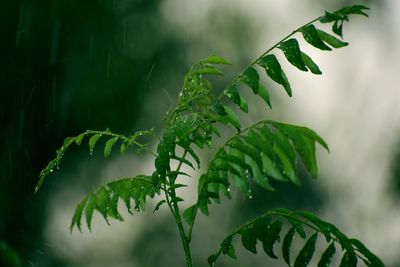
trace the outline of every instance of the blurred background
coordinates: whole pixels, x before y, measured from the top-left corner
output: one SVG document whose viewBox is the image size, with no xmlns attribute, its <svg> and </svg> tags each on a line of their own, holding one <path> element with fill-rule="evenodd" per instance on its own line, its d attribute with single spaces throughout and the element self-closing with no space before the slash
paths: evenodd
<svg viewBox="0 0 400 267">
<path fill-rule="evenodd" d="M 59 171 L 50 177 L 36 196 L 33 191 L 40 171 L 53 157 L 65 137 L 77 135 L 87 129 L 110 129 L 115 132 L 125 134 L 155 126 L 160 129 L 165 112 L 173 107 L 184 73 L 192 63 L 210 54 L 219 54 L 234 63 L 225 69 L 226 77 L 216 80 L 216 86 L 221 87 L 263 52 L 288 33 L 327 10 L 336 10 L 344 5 L 362 3 L 371 7 L 370 18 L 353 17 L 344 29 L 344 36 L 351 46 L 328 53 L 319 51 L 301 42 L 302 48 L 318 62 L 324 74 L 320 76 L 301 73 L 288 64 L 282 63 L 294 90 L 294 97 L 288 98 L 281 88 L 271 83 L 272 111 L 255 98 L 251 105 L 251 118 L 245 118 L 244 122 L 267 117 L 307 126 L 321 134 L 330 145 L 331 154 L 319 149 L 320 176 L 316 182 L 305 175 L 302 188 L 282 184 L 276 193 L 255 190 L 252 200 L 238 194 L 231 201 L 212 206 L 210 217 L 200 216 L 194 232 L 192 247 L 196 266 L 206 266 L 206 257 L 216 250 L 221 240 L 233 229 L 248 219 L 272 207 L 286 207 L 294 209 L 308 209 L 335 224 L 350 236 L 360 239 L 390 267 L 400 266 L 400 106 L 400 15 L 400 2 L 393 0 L 348 1 L 284 0 L 276 1 L 254 0 L 187 1 L 171 0 L 68 0 L 3 0 L 0 9 L 0 69 L 0 252 L 17 266 L 65 266 L 106 267 L 185 266 L 179 236 L 172 217 L 165 209 L 152 215 L 154 203 L 150 203 L 146 213 L 130 216 L 123 212 L 126 222 L 112 221 L 110 227 L 96 213 L 92 234 L 88 230 L 69 232 L 69 226 L 76 204 L 90 191 L 103 182 L 118 178 L 152 172 L 152 158 L 132 152 L 122 157 L 117 152 L 105 161 L 99 148 L 91 157 L 86 147 L 74 147 L 67 153 Z M 260 252 L 257 256 L 238 248 L 239 259 L 235 262 L 224 257 L 218 266 L 282 266 L 281 262 L 272 261 Z M 185 205 L 193 203 L 196 191 L 184 191 Z M 213 154 L 207 150 L 203 152 L 204 161 Z M 196 185 L 196 178 L 189 182 Z"/>
</svg>

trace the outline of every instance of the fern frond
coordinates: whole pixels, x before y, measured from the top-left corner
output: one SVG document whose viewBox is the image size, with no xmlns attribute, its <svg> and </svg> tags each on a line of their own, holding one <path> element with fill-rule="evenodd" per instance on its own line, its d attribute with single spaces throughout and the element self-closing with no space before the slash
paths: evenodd
<svg viewBox="0 0 400 267">
<path fill-rule="evenodd" d="M 81 231 L 81 220 L 84 212 L 86 216 L 87 227 L 91 230 L 91 224 L 94 210 L 96 210 L 103 216 L 107 223 L 109 217 L 122 221 L 123 219 L 118 210 L 118 205 L 119 199 L 123 200 L 129 213 L 132 213 L 131 203 L 131 199 L 133 199 L 135 204 L 134 210 L 138 212 L 145 209 L 145 203 L 147 197 L 153 198 L 156 193 L 159 194 L 159 190 L 155 186 L 149 176 L 140 175 L 133 178 L 125 178 L 108 183 L 97 190 L 88 194 L 86 198 L 81 202 L 78 205 L 73 216 L 70 228 L 71 232 L 75 226 Z"/>
<path fill-rule="evenodd" d="M 311 70 L 311 73 L 318 75 L 322 73 L 318 66 L 300 47 L 295 35 L 301 33 L 306 42 L 319 49 L 329 51 L 333 48 L 340 48 L 348 45 L 348 43 L 341 40 L 328 33 L 317 28 L 314 24 L 318 21 L 322 23 L 332 23 L 332 31 L 336 34 L 342 36 L 342 31 L 343 21 L 348 21 L 350 15 L 361 15 L 368 16 L 365 12 L 368 8 L 360 5 L 356 5 L 336 11 L 331 13 L 327 12 L 322 16 L 313 20 L 292 32 L 274 45 L 249 65 L 244 71 L 234 78 L 230 84 L 225 88 L 221 94 L 216 97 L 212 107 L 219 107 L 213 110 L 218 114 L 227 115 L 220 122 L 234 126 L 236 129 L 240 129 L 240 122 L 233 111 L 225 108 L 227 106 L 220 103 L 225 96 L 240 108 L 243 112 L 248 112 L 247 100 L 240 94 L 239 84 L 241 83 L 250 88 L 254 93 L 262 98 L 270 108 L 271 104 L 268 91 L 260 81 L 260 76 L 257 70 L 256 65 L 261 66 L 272 81 L 283 86 L 288 95 L 292 97 L 292 89 L 287 77 L 279 61 L 272 51 L 277 48 L 281 50 L 290 64 L 303 71 Z"/>
<path fill-rule="evenodd" d="M 367 266 L 376 267 L 384 267 L 382 261 L 359 241 L 355 239 L 349 238 L 334 225 L 319 218 L 311 212 L 305 211 L 292 211 L 282 208 L 269 210 L 269 212 L 248 222 L 234 231 L 223 240 L 219 250 L 208 258 L 209 265 L 213 267 L 221 254 L 226 254 L 235 259 L 235 249 L 232 243 L 234 238 L 240 236 L 243 247 L 253 253 L 257 253 L 256 245 L 259 240 L 262 244 L 263 250 L 270 258 L 278 259 L 275 248 L 282 239 L 281 250 L 281 256 L 288 266 L 301 267 L 309 266 L 312 257 L 316 258 L 315 251 L 319 236 L 323 236 L 325 240 L 324 245 L 327 249 L 319 256 L 318 263 L 318 267 L 330 266 L 330 265 L 336 253 L 335 243 L 342 248 L 342 257 L 340 266 L 356 266 L 359 260 L 363 261 Z M 292 240 L 297 236 L 306 240 L 303 244 L 295 259 L 291 259 Z M 283 233 L 283 226 L 284 220 L 290 229 L 285 233 Z M 308 239 L 305 229 L 310 233 Z"/>
<path fill-rule="evenodd" d="M 166 123 L 166 128 L 169 128 L 181 116 L 185 114 L 194 112 L 198 113 L 207 112 L 210 108 L 213 101 L 212 86 L 211 82 L 207 79 L 207 75 L 223 75 L 223 72 L 218 69 L 215 65 L 222 64 L 229 65 L 230 63 L 225 59 L 216 55 L 212 55 L 192 65 L 188 72 L 185 75 L 182 89 L 179 95 L 177 106 L 171 114 L 167 114 Z"/>
<path fill-rule="evenodd" d="M 299 186 L 300 182 L 298 174 L 299 170 L 297 154 L 307 169 L 314 178 L 318 175 L 318 170 L 315 151 L 316 150 L 315 143 L 318 143 L 328 150 L 329 149 L 325 141 L 313 131 L 307 128 L 289 124 L 269 120 L 260 122 L 242 131 L 227 141 L 210 162 L 206 173 L 202 175 L 199 184 L 198 206 L 204 214 L 208 214 L 208 206 L 212 199 L 219 202 L 221 191 L 228 197 L 231 197 L 229 192 L 231 183 L 246 195 L 252 194 L 249 187 L 249 179 L 252 178 L 256 184 L 267 190 L 274 190 L 271 184 L 271 180 L 282 182 L 291 182 Z"/>
<path fill-rule="evenodd" d="M 40 178 L 35 188 L 35 194 L 40 189 L 46 177 L 59 168 L 60 164 L 65 153 L 70 146 L 74 143 L 79 146 L 85 138 L 89 138 L 88 142 L 90 154 L 92 154 L 95 147 L 99 139 L 104 137 L 109 138 L 104 147 L 104 157 L 108 157 L 110 154 L 112 149 L 118 141 L 120 144 L 120 150 L 121 154 L 125 153 L 129 147 L 136 146 L 138 151 L 143 151 L 148 149 L 147 144 L 139 142 L 137 139 L 144 136 L 156 136 L 153 129 L 140 131 L 136 132 L 130 136 L 126 136 L 113 133 L 108 129 L 103 131 L 88 130 L 74 137 L 69 137 L 65 138 L 64 142 L 60 149 L 56 150 L 56 157 L 48 163 L 46 167 L 40 172 L 39 178 Z"/>
</svg>

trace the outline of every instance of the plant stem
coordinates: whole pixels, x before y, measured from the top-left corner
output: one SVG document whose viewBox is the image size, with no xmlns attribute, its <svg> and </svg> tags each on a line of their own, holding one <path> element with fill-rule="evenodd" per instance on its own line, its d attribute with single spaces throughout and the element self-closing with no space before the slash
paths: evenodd
<svg viewBox="0 0 400 267">
<path fill-rule="evenodd" d="M 164 190 L 166 196 L 166 200 L 175 219 L 176 224 L 177 224 L 182 244 L 185 253 L 186 261 L 188 267 L 192 267 L 193 265 L 190 248 L 189 245 L 189 240 L 186 234 L 183 226 L 182 217 L 179 209 L 178 202 L 176 196 L 175 188 L 173 186 L 177 177 L 178 176 L 172 176 L 174 177 L 169 177 L 169 188 Z M 178 172 L 182 166 L 182 162 L 180 162 L 176 170 Z M 182 157 L 182 158 L 186 158 L 187 153 L 186 149 Z"/>
<path fill-rule="evenodd" d="M 173 199 L 176 197 L 174 188 L 171 191 L 172 205 L 174 210 L 175 218 L 178 228 L 185 254 L 187 266 L 192 267 L 193 265 L 192 260 L 191 253 L 188 240 L 186 236 L 186 234 L 184 230 L 181 216 L 177 202 Z"/>
</svg>

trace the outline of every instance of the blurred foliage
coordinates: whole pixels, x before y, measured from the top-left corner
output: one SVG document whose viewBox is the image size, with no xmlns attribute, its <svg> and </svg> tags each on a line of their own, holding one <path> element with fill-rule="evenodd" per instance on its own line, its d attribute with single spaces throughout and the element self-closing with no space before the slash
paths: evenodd
<svg viewBox="0 0 400 267">
<path fill-rule="evenodd" d="M 0 241 L 0 266 L 13 267 L 21 267 L 22 265 L 21 260 L 16 252 L 11 248 L 3 241 Z"/>
</svg>

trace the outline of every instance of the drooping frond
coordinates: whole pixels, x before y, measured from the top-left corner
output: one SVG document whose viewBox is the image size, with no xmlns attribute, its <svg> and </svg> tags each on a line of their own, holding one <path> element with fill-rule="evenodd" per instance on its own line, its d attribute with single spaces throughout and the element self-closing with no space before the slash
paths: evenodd
<svg viewBox="0 0 400 267">
<path fill-rule="evenodd" d="M 123 220 L 123 219 L 118 210 L 118 203 L 121 198 L 125 204 L 129 213 L 132 213 L 131 200 L 134 200 L 134 210 L 138 212 L 145 209 L 146 199 L 148 197 L 153 198 L 155 194 L 159 192 L 152 182 L 151 177 L 142 175 L 140 175 L 133 178 L 125 178 L 108 183 L 97 190 L 89 193 L 83 201 L 79 203 L 74 213 L 70 227 L 71 232 L 75 226 L 81 231 L 81 223 L 83 214 L 85 213 L 88 228 L 91 230 L 91 224 L 94 210 L 97 210 L 104 218 L 108 222 L 109 217 L 119 220 Z"/>
<path fill-rule="evenodd" d="M 45 179 L 49 175 L 54 171 L 58 169 L 62 159 L 65 153 L 70 146 L 74 143 L 79 146 L 85 138 L 89 138 L 88 142 L 90 154 L 92 154 L 95 147 L 100 138 L 109 138 L 105 144 L 104 149 L 104 157 L 108 157 L 111 153 L 112 149 L 118 141 L 120 144 L 120 150 L 121 154 L 125 153 L 129 147 L 133 146 L 137 147 L 138 151 L 142 151 L 148 148 L 147 144 L 144 144 L 138 141 L 137 139 L 143 136 L 155 136 L 153 129 L 149 130 L 139 131 L 130 136 L 126 136 L 113 133 L 108 129 L 104 131 L 100 131 L 88 130 L 74 137 L 69 137 L 65 138 L 64 142 L 60 149 L 58 149 L 56 153 L 56 157 L 48 163 L 46 167 L 40 172 L 39 178 L 40 178 L 35 189 L 35 193 L 39 190 Z"/>
<path fill-rule="evenodd" d="M 318 267 L 324 267 L 331 266 L 336 254 L 337 258 L 341 257 L 340 267 L 345 267 L 356 266 L 360 260 L 370 267 L 385 267 L 379 258 L 366 248 L 360 241 L 348 237 L 332 224 L 322 220 L 312 213 L 307 211 L 292 211 L 280 208 L 271 210 L 265 214 L 248 222 L 233 232 L 226 238 L 222 242 L 219 250 L 214 254 L 208 257 L 209 266 L 213 266 L 222 253 L 236 259 L 235 248 L 232 242 L 235 237 L 240 237 L 243 247 L 253 253 L 257 253 L 257 245 L 258 241 L 262 243 L 263 250 L 268 257 L 275 259 L 282 258 L 288 266 L 301 267 L 308 266 L 313 258 L 318 261 Z M 294 237 L 299 237 L 304 239 L 301 249 L 294 258 L 292 245 Z M 320 256 L 315 251 L 317 243 L 326 248 Z M 279 242 L 281 253 L 276 251 Z M 343 252 L 336 252 L 337 247 L 341 248 Z M 288 227 L 287 233 L 284 227 L 285 223 Z"/>
<path fill-rule="evenodd" d="M 203 174 L 199 182 L 199 193 L 198 206 L 204 214 L 208 214 L 208 206 L 212 199 L 219 201 L 221 192 L 230 197 L 229 191 L 231 183 L 245 194 L 251 194 L 249 186 L 249 179 L 253 179 L 256 184 L 268 190 L 274 190 L 270 182 L 272 180 L 280 182 L 291 182 L 297 185 L 301 184 L 298 175 L 299 169 L 298 158 L 300 158 L 309 172 L 315 178 L 318 174 L 318 170 L 316 158 L 316 149 L 315 144 L 318 143 L 328 150 L 328 147 L 324 140 L 313 131 L 307 128 L 274 121 L 264 121 L 248 128 L 229 139 L 221 149 L 216 154 L 210 162 L 206 173 Z"/>
</svg>

